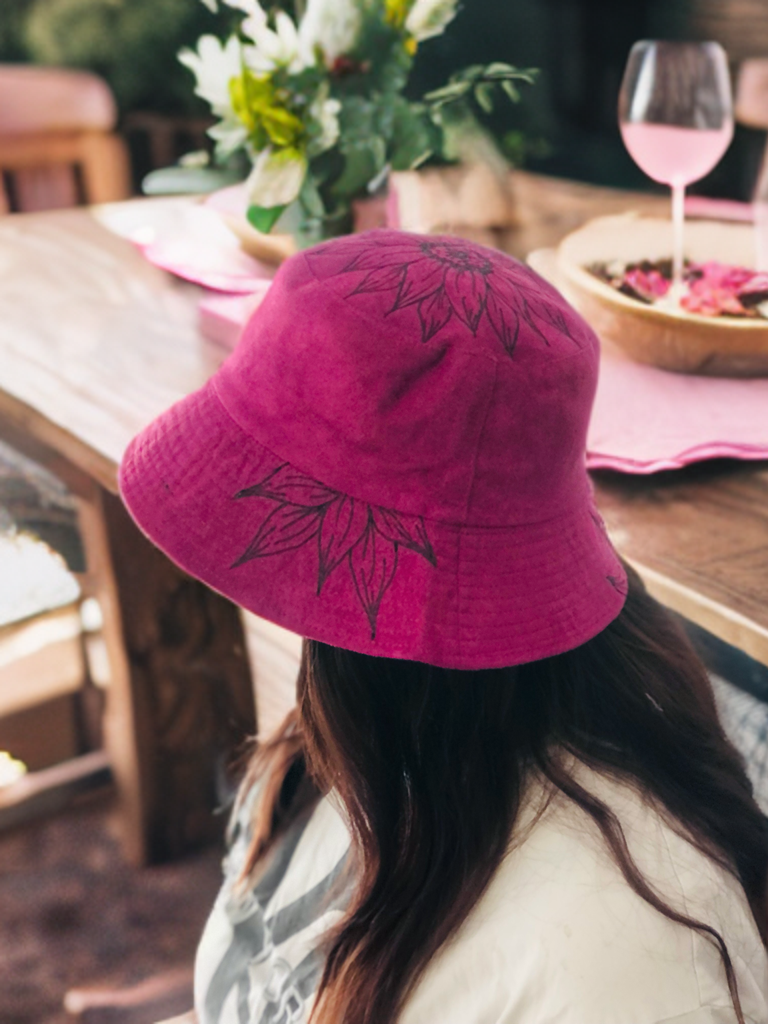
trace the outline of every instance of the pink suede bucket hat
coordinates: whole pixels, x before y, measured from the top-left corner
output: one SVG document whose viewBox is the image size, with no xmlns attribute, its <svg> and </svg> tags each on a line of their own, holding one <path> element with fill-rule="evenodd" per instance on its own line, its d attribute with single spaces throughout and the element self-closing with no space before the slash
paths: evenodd
<svg viewBox="0 0 768 1024">
<path fill-rule="evenodd" d="M 462 669 L 499 667 L 536 660 L 575 648 L 597 634 L 619 613 L 626 596 L 626 577 L 596 509 L 585 465 L 585 439 L 598 371 L 599 346 L 595 335 L 552 286 L 510 256 L 459 239 L 383 230 L 348 236 L 299 253 L 284 263 L 234 352 L 202 389 L 174 405 L 132 441 L 120 468 L 122 498 L 142 531 L 179 566 L 246 609 L 306 637 L 356 651 Z"/>
</svg>

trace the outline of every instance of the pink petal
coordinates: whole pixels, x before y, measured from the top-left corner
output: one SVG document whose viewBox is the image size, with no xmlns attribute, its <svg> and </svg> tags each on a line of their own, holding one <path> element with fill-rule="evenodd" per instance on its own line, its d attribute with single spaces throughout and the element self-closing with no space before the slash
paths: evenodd
<svg viewBox="0 0 768 1024">
<path fill-rule="evenodd" d="M 487 296 L 486 311 L 491 325 L 510 356 L 513 352 L 517 341 L 519 330 L 519 318 L 517 312 L 510 306 L 498 300 L 493 289 L 489 287 Z"/>
<path fill-rule="evenodd" d="M 301 473 L 285 462 L 260 482 L 237 493 L 234 498 L 251 497 L 264 497 L 308 508 L 316 508 L 333 500 L 337 494 L 317 481 Z"/>
<path fill-rule="evenodd" d="M 413 263 L 409 266 L 401 284 L 393 310 L 417 303 L 441 288 L 445 274 L 445 265 L 438 261 L 424 258 Z"/>
<path fill-rule="evenodd" d="M 474 334 L 485 309 L 488 288 L 485 275 L 475 272 L 448 268 L 445 277 L 445 291 L 457 315 Z"/>
<path fill-rule="evenodd" d="M 344 495 L 328 507 L 325 513 L 319 533 L 319 561 L 318 594 L 329 575 L 343 560 L 352 548 L 361 538 L 368 525 L 370 517 L 369 505 Z"/>
<path fill-rule="evenodd" d="M 322 517 L 322 510 L 314 508 L 309 509 L 289 504 L 282 504 L 273 510 L 262 523 L 257 533 L 243 554 L 232 564 L 233 569 L 253 559 L 283 553 L 298 548 L 318 533 Z"/>
<path fill-rule="evenodd" d="M 451 318 L 453 311 L 452 306 L 443 287 L 430 295 L 419 303 L 418 308 L 422 329 L 422 343 L 430 340 Z"/>
<path fill-rule="evenodd" d="M 381 537 L 370 522 L 362 538 L 349 553 L 350 568 L 358 595 L 368 618 L 371 629 L 371 639 L 375 639 L 378 611 L 384 594 L 393 580 L 397 565 L 397 547 L 391 542 Z"/>
<path fill-rule="evenodd" d="M 427 534 L 423 518 L 419 516 L 408 515 L 379 507 L 372 507 L 371 511 L 374 524 L 376 528 L 382 536 L 391 541 L 418 553 L 427 559 L 431 564 L 436 565 L 435 555 Z"/>
</svg>

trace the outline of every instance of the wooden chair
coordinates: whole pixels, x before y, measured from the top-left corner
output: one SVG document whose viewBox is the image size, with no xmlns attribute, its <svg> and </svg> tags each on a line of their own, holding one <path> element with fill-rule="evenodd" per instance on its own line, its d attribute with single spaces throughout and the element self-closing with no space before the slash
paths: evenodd
<svg viewBox="0 0 768 1024">
<path fill-rule="evenodd" d="M 0 786 L 0 829 L 16 826 L 35 816 L 59 809 L 79 793 L 110 782 L 109 760 L 101 742 L 102 690 L 109 682 L 103 656 L 99 659 L 100 636 L 97 609 L 93 607 L 89 625 L 81 603 L 87 594 L 87 576 L 75 500 L 58 479 L 8 445 L 0 441 L 0 723 L 0 748 L 28 766 L 29 774 Z"/>
<path fill-rule="evenodd" d="M 0 67 L 0 210 L 15 212 L 71 206 L 81 202 L 98 203 L 128 198 L 131 191 L 129 164 L 125 142 L 115 131 L 117 111 L 114 99 L 106 83 L 94 74 L 66 69 L 7 64 Z"/>
<path fill-rule="evenodd" d="M 754 58 L 743 61 L 738 71 L 735 101 L 735 116 L 738 121 L 747 126 L 765 130 L 768 126 L 768 58 Z"/>
<path fill-rule="evenodd" d="M 101 696 L 94 682 L 106 685 L 105 657 L 99 655 L 101 639 L 82 630 L 80 607 L 88 582 L 80 540 L 76 502 L 63 485 L 35 463 L 6 445 L 0 447 L 0 527 L 8 534 L 18 530 L 28 540 L 38 537 L 37 552 L 28 552 L 40 569 L 40 584 L 33 589 L 22 568 L 16 581 L 6 565 L 0 612 L 0 745 L 31 766 L 29 775 L 0 789 L 0 828 L 14 826 L 35 815 L 55 810 L 79 792 L 109 782 L 109 761 L 99 741 Z M 114 131 L 118 111 L 107 84 L 94 74 L 62 69 L 0 64 L 0 212 L 27 211 L 123 199 L 131 193 L 126 145 Z M 54 552 L 58 550 L 78 579 L 69 604 L 63 607 L 46 582 L 54 574 Z M 42 562 L 51 562 L 49 573 Z"/>
<path fill-rule="evenodd" d="M 180 968 L 162 973 L 126 988 L 115 990 L 104 988 L 80 988 L 68 990 L 64 998 L 64 1008 L 68 1019 L 75 1024 L 184 1024 L 196 1024 L 197 1018 L 190 1009 L 193 997 L 193 975 L 191 969 Z"/>
</svg>

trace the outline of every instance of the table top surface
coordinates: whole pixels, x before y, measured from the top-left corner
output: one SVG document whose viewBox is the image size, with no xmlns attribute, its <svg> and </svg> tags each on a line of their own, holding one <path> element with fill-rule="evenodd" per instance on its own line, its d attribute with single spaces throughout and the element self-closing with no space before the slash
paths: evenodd
<svg viewBox="0 0 768 1024">
<path fill-rule="evenodd" d="M 0 433 L 27 434 L 109 490 L 116 491 L 116 468 L 130 438 L 165 408 L 203 384 L 226 356 L 226 351 L 199 334 L 196 304 L 203 290 L 171 277 L 145 260 L 138 249 L 105 227 L 111 215 L 129 207 L 121 203 L 112 208 L 71 210 L 0 218 Z M 594 474 L 598 500 L 617 548 L 640 570 L 654 594 L 705 628 L 768 665 L 768 463 L 737 463 L 720 461 L 641 478 L 605 472 Z M 667 212 L 667 201 L 657 196 L 636 195 L 525 174 L 514 175 L 520 224 L 504 238 L 504 247 L 521 258 L 534 249 L 551 245 L 592 216 L 634 209 L 656 214 Z M 129 201 L 133 211 L 157 199 Z"/>
</svg>

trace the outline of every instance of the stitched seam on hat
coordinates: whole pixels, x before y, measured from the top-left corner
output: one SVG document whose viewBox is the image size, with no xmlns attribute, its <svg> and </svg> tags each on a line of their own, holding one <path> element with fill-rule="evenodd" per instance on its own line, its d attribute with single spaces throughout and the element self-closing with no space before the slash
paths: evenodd
<svg viewBox="0 0 768 1024">
<path fill-rule="evenodd" d="M 475 484 L 477 468 L 478 453 L 486 428 L 498 382 L 498 363 L 494 367 L 494 379 L 490 397 L 486 407 L 484 419 L 476 440 L 473 455 L 471 471 L 471 477 L 468 488 L 464 513 L 464 518 L 466 519 L 472 500 Z M 460 645 L 463 638 L 461 618 L 461 612 L 463 596 L 460 587 L 462 556 L 462 541 L 463 529 L 459 529 L 457 543 L 456 578 L 457 612 L 457 635 Z"/>
<path fill-rule="evenodd" d="M 468 490 L 464 512 L 464 519 L 466 520 L 472 501 L 475 484 L 477 469 L 478 454 L 488 421 L 498 383 L 498 363 L 494 368 L 494 379 L 490 397 L 486 406 L 485 414 L 482 425 L 477 437 L 473 454 L 471 473 L 471 477 Z"/>
<path fill-rule="evenodd" d="M 534 526 L 541 526 L 564 519 L 572 518 L 572 510 L 568 508 L 543 519 L 532 519 L 508 524 L 494 525 L 477 524 L 425 515 L 421 513 L 386 505 L 330 484 L 318 478 L 314 469 L 307 469 L 280 454 L 244 428 L 230 411 L 219 393 L 217 379 L 214 375 L 210 380 L 217 401 L 223 412 L 239 431 L 281 462 L 286 462 L 295 469 L 312 478 L 322 485 L 361 502 L 389 509 L 404 515 L 420 516 L 424 521 L 459 530 L 488 531 L 509 531 Z M 474 483 L 476 468 L 477 452 L 475 452 L 468 499 L 465 508 L 465 514 L 469 505 Z M 478 437 L 478 448 L 490 409 L 490 402 L 486 411 L 486 418 Z M 494 369 L 494 390 L 497 382 L 498 371 Z"/>
</svg>

